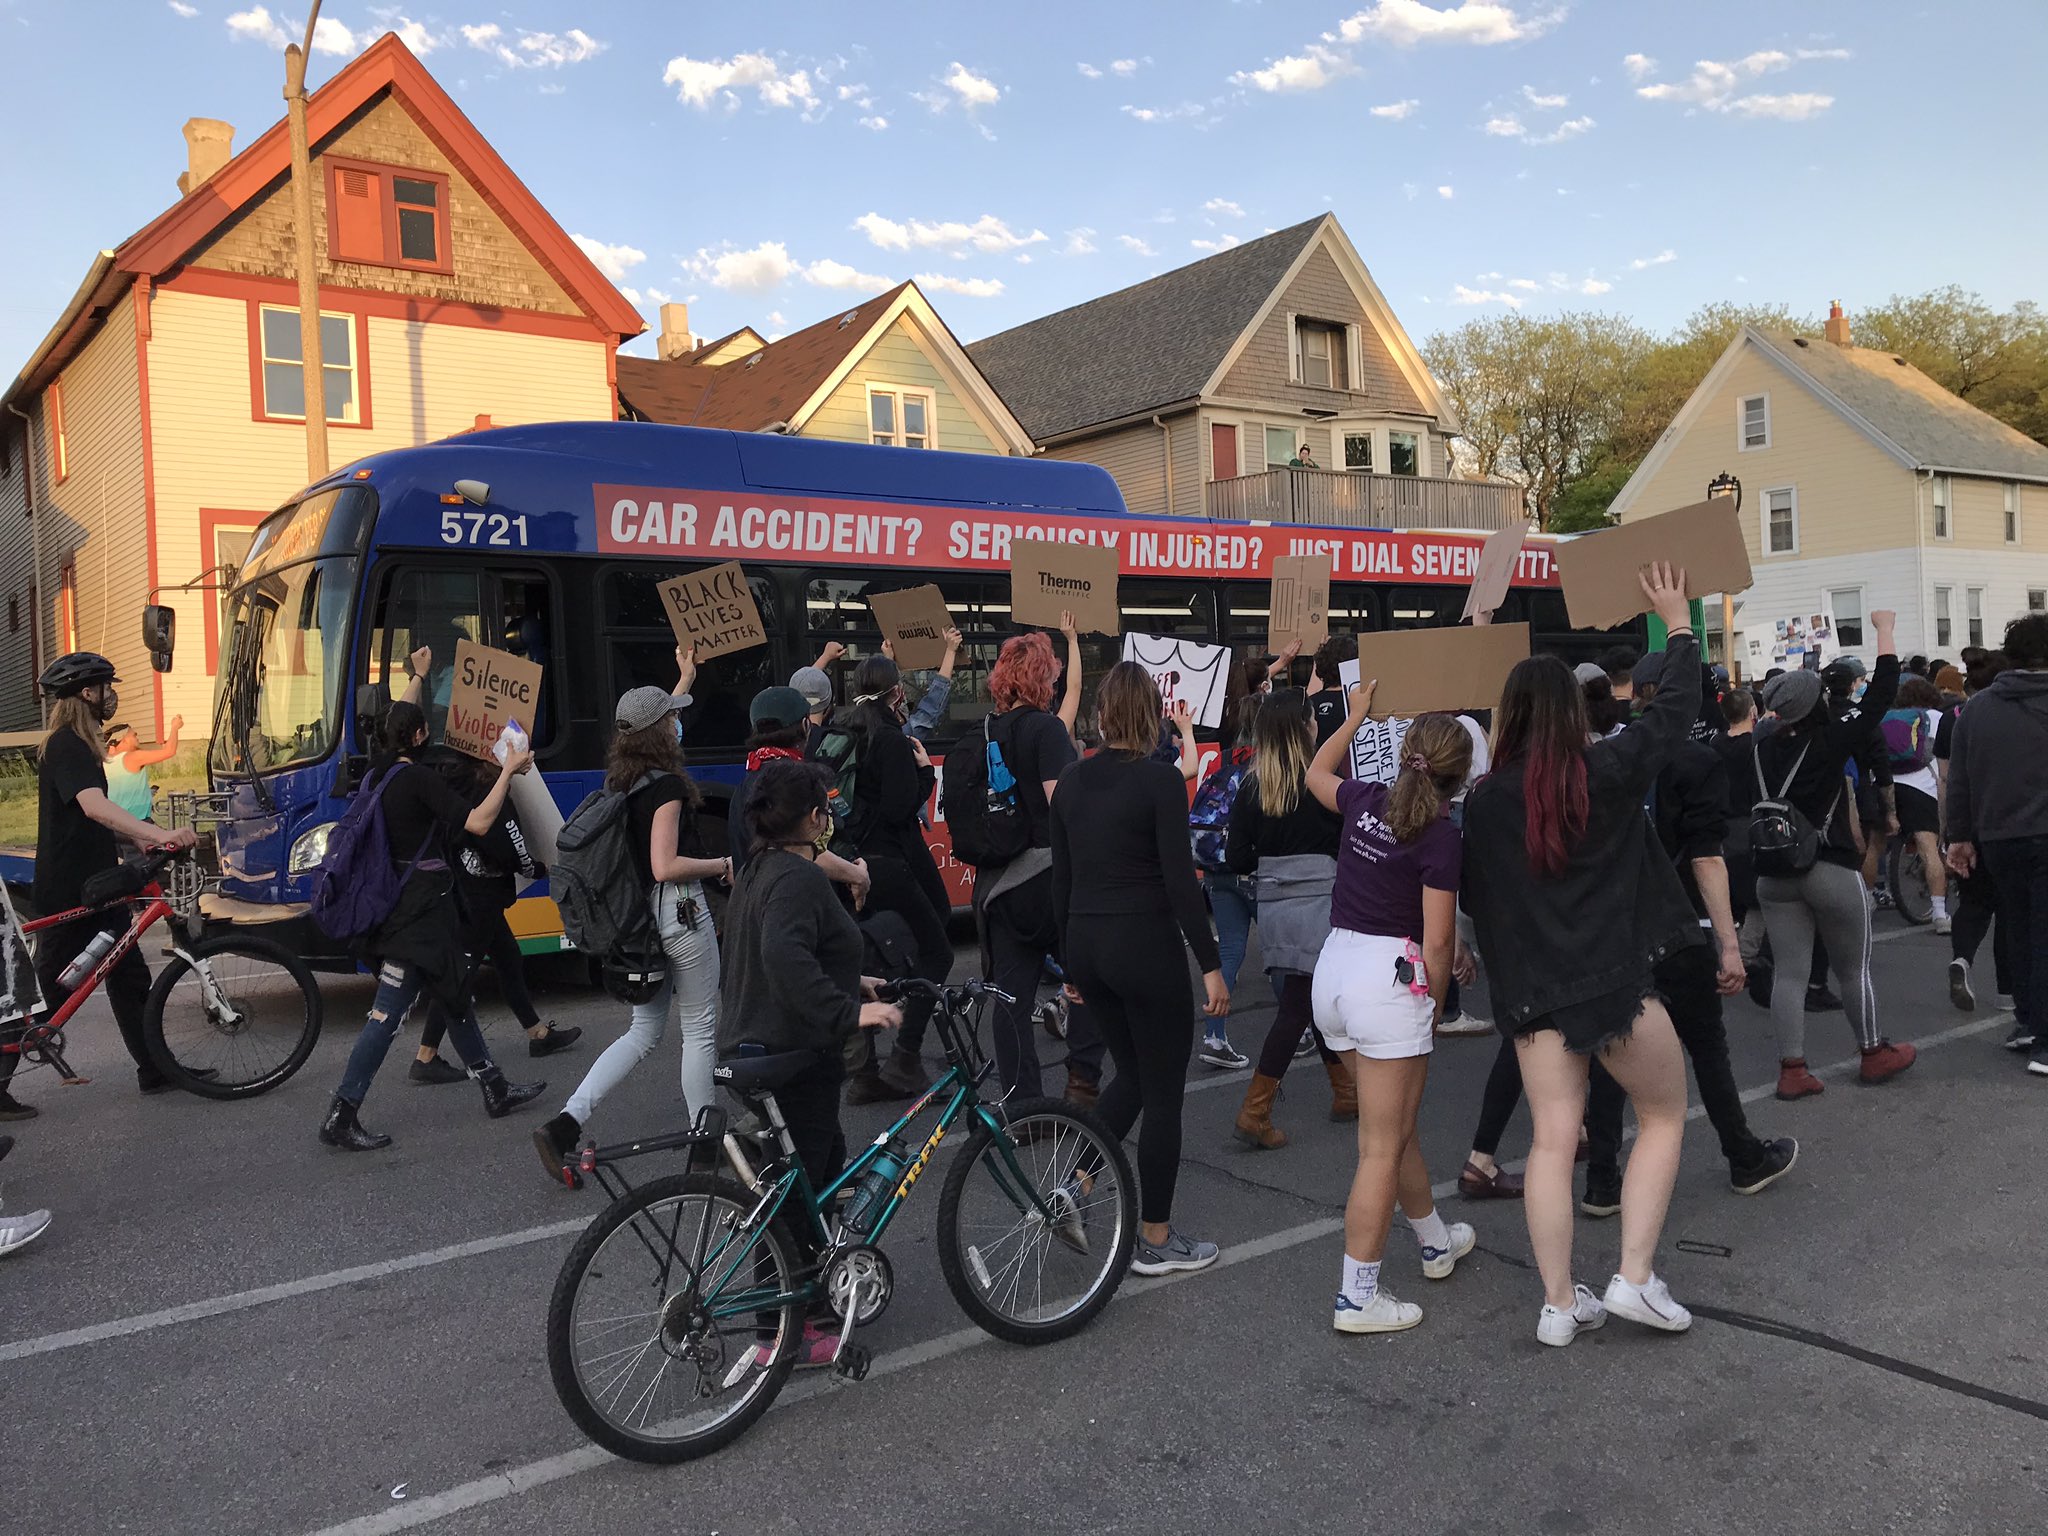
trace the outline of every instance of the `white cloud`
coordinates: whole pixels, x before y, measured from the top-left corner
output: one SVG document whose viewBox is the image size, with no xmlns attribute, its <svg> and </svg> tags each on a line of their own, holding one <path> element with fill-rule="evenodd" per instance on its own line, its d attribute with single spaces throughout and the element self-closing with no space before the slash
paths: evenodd
<svg viewBox="0 0 2048 1536">
<path fill-rule="evenodd" d="M 1204 212 L 1227 217 L 1242 219 L 1245 215 L 1245 210 L 1235 201 L 1220 197 L 1207 200 L 1202 207 Z"/>
<path fill-rule="evenodd" d="M 976 75 L 963 64 L 955 60 L 942 81 L 966 107 L 971 108 L 993 104 L 1000 98 L 1001 90 L 990 78 Z"/>
<path fill-rule="evenodd" d="M 886 117 L 879 115 L 863 116 L 859 121 L 860 126 L 875 131 L 882 131 L 888 129 L 889 121 Z"/>
<path fill-rule="evenodd" d="M 1128 77 L 1135 74 L 1141 66 L 1141 61 L 1133 58 L 1113 60 L 1109 67 L 1112 72 L 1120 76 Z M 1148 57 L 1144 62 L 1150 62 Z"/>
<path fill-rule="evenodd" d="M 1004 291 L 1004 285 L 1000 279 L 986 278 L 958 278 L 947 274 L 918 274 L 915 281 L 923 288 L 971 297 L 984 298 L 999 297 Z"/>
<path fill-rule="evenodd" d="M 1084 78 L 1093 79 L 1100 79 L 1104 72 L 1099 68 L 1087 62 L 1079 62 L 1076 67 L 1078 71 Z"/>
<path fill-rule="evenodd" d="M 1810 49 L 1795 49 L 1794 58 L 1801 61 L 1816 60 L 1838 61 L 1850 59 L 1854 56 L 1851 50 L 1844 48 Z"/>
<path fill-rule="evenodd" d="M 572 240 L 609 280 L 616 284 L 624 281 L 630 269 L 641 264 L 647 259 L 644 251 L 626 244 L 611 244 L 580 234 L 572 234 Z"/>
<path fill-rule="evenodd" d="M 1268 93 L 1318 90 L 1352 69 L 1351 61 L 1319 44 L 1311 44 L 1304 54 L 1279 57 L 1260 69 L 1238 72 L 1229 77 L 1234 84 L 1251 86 Z"/>
<path fill-rule="evenodd" d="M 1514 113 L 1489 119 L 1481 130 L 1488 135 L 1516 140 L 1525 144 L 1536 145 L 1555 144 L 1581 135 L 1596 126 L 1595 120 L 1588 116 L 1573 118 L 1560 123 L 1550 133 L 1538 134 L 1528 129 Z"/>
<path fill-rule="evenodd" d="M 1739 94 L 1747 83 L 1789 68 L 1795 59 L 1779 49 L 1758 50 L 1737 60 L 1697 60 L 1692 75 L 1683 82 L 1664 81 L 1637 87 L 1637 96 L 1650 100 L 1674 102 L 1717 113 L 1802 121 L 1820 114 L 1833 104 L 1833 96 L 1811 92 L 1783 94 Z M 1799 59 L 1835 59 L 1849 56 L 1847 50 L 1800 50 Z"/>
<path fill-rule="evenodd" d="M 1541 35 L 1563 19 L 1564 7 L 1541 12 L 1491 0 L 1466 0 L 1438 9 L 1416 0 L 1380 0 L 1339 23 L 1339 32 L 1347 43 L 1371 39 L 1406 48 L 1426 41 L 1489 45 L 1527 40 Z"/>
<path fill-rule="evenodd" d="M 1526 138 L 1526 142 L 1539 145 L 1557 143 L 1582 135 L 1596 126 L 1596 121 L 1589 116 L 1581 116 L 1561 122 L 1551 133 Z"/>
<path fill-rule="evenodd" d="M 1042 230 L 1033 229 L 1027 234 L 1012 230 L 1004 221 L 986 212 L 971 224 L 958 221 L 929 222 L 915 219 L 900 223 L 873 212 L 858 217 L 852 226 L 866 234 L 872 244 L 884 249 L 907 250 L 915 248 L 963 250 L 969 247 L 984 253 L 995 254 L 1047 241 L 1048 237 Z"/>
<path fill-rule="evenodd" d="M 1633 270 L 1644 270 L 1648 268 L 1673 262 L 1678 258 L 1674 249 L 1666 248 L 1654 256 L 1647 258 L 1637 258 L 1631 261 L 1630 265 Z"/>
<path fill-rule="evenodd" d="M 1098 249 L 1092 237 L 1097 233 L 1093 227 L 1083 226 L 1068 230 L 1066 240 L 1061 250 L 1061 255 L 1076 256 L 1094 253 Z"/>
<path fill-rule="evenodd" d="M 764 241 L 747 251 L 728 248 L 718 250 L 700 249 L 694 258 L 685 259 L 682 266 L 694 277 L 715 287 L 731 291 L 764 292 L 779 286 L 800 270 L 792 260 L 783 241 Z"/>
<path fill-rule="evenodd" d="M 1537 92 L 1532 86 L 1524 85 L 1522 95 L 1531 106 L 1539 110 L 1563 110 L 1569 103 L 1569 96 L 1565 94 L 1544 95 Z"/>
<path fill-rule="evenodd" d="M 1452 200 L 1455 195 L 1453 186 L 1447 185 L 1439 185 L 1436 189 L 1438 196 L 1445 200 Z"/>
<path fill-rule="evenodd" d="M 410 51 L 422 57 L 439 47 L 444 38 L 431 33 L 423 24 L 406 17 L 400 17 L 396 25 L 391 28 Z"/>
<path fill-rule="evenodd" d="M 1790 121 L 1802 121 L 1817 115 L 1832 106 L 1835 98 L 1830 95 L 1818 93 L 1793 93 L 1789 94 L 1754 94 L 1738 98 L 1729 104 L 1728 110 L 1744 116 L 1773 118 Z"/>
<path fill-rule="evenodd" d="M 563 33 L 520 31 L 511 39 L 497 23 L 464 25 L 459 29 L 464 40 L 470 47 L 490 54 L 508 68 L 557 68 L 586 61 L 604 50 L 608 46 L 576 27 Z"/>
<path fill-rule="evenodd" d="M 807 113 L 816 111 L 821 103 L 808 70 L 786 68 L 778 58 L 762 53 L 742 53 L 727 59 L 694 59 L 680 55 L 668 60 L 662 83 L 676 87 L 679 101 L 706 111 L 719 99 L 729 107 L 737 105 L 737 92 L 751 88 L 762 106 L 774 108 L 798 108 Z"/>
<path fill-rule="evenodd" d="M 1639 52 L 1626 55 L 1621 62 L 1631 81 L 1640 81 L 1655 73 L 1658 67 L 1658 61 L 1651 56 Z"/>
<path fill-rule="evenodd" d="M 1491 303 L 1498 303 L 1517 311 L 1522 305 L 1522 300 L 1514 294 L 1506 292 L 1470 288 L 1463 284 L 1454 284 L 1450 302 L 1463 306 L 1474 306 Z"/>
<path fill-rule="evenodd" d="M 1612 291 L 1613 283 L 1589 276 L 1580 283 L 1578 292 L 1588 296 L 1595 296 Z"/>
<path fill-rule="evenodd" d="M 1398 101 L 1374 106 L 1369 109 L 1372 116 L 1387 119 L 1402 120 L 1410 116 L 1421 104 L 1418 99 L 1405 99 Z"/>
<path fill-rule="evenodd" d="M 1524 126 L 1516 116 L 1511 114 L 1490 119 L 1483 125 L 1483 132 L 1492 136 L 1516 139 L 1522 139 L 1526 133 Z"/>
<path fill-rule="evenodd" d="M 257 5 L 247 10 L 229 14 L 226 19 L 226 27 L 236 39 L 253 41 L 281 49 L 293 40 L 282 25 L 277 22 L 265 6 Z"/>
<path fill-rule="evenodd" d="M 856 290 L 872 294 L 895 285 L 890 277 L 860 272 L 852 266 L 827 258 L 814 261 L 800 270 L 804 280 L 813 285 L 840 290 Z"/>
<path fill-rule="evenodd" d="M 339 21 L 323 16 L 316 21 L 312 43 L 313 51 L 317 54 L 347 57 L 360 52 L 373 38 L 367 32 L 359 35 Z"/>
<path fill-rule="evenodd" d="M 1230 249 L 1241 243 L 1236 235 L 1226 233 L 1214 240 L 1196 237 L 1190 240 L 1191 247 L 1199 250 L 1218 252 Z"/>
<path fill-rule="evenodd" d="M 1148 257 L 1157 255 L 1156 250 L 1146 241 L 1139 237 L 1127 234 L 1121 234 L 1116 237 L 1120 245 L 1135 254 Z"/>
<path fill-rule="evenodd" d="M 178 16 L 187 20 L 197 16 L 199 12 L 197 7 L 186 3 L 182 0 L 168 0 L 169 7 Z"/>
<path fill-rule="evenodd" d="M 1537 291 L 1541 286 L 1534 280 L 1523 278 L 1509 279 L 1506 285 L 1510 288 L 1525 291 Z"/>
<path fill-rule="evenodd" d="M 1205 110 L 1201 105 L 1189 102 L 1170 108 L 1139 107 L 1127 104 L 1119 109 L 1141 123 L 1163 122 L 1202 116 Z"/>
<path fill-rule="evenodd" d="M 1413 182 L 1405 182 L 1401 185 L 1404 198 L 1413 201 L 1419 194 L 1419 188 Z"/>
<path fill-rule="evenodd" d="M 766 317 L 767 324 L 780 328 L 788 323 L 783 313 L 778 310 L 771 310 Z"/>
</svg>

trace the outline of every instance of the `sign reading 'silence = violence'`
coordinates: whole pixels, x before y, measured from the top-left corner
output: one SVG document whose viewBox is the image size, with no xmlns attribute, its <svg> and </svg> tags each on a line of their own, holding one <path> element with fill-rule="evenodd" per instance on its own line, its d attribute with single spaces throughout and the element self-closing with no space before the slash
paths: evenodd
<svg viewBox="0 0 2048 1536">
<path fill-rule="evenodd" d="M 1120 556 L 1114 548 L 1019 538 L 1011 543 L 1012 618 L 1021 625 L 1059 626 L 1063 611 L 1073 612 L 1079 630 L 1113 636 L 1121 631 L 1117 590 Z"/>
<path fill-rule="evenodd" d="M 447 745 L 472 757 L 486 758 L 505 724 L 515 720 L 530 736 L 533 730 L 543 671 L 541 666 L 500 650 L 480 646 L 465 639 L 457 644 L 444 739 Z"/>
<path fill-rule="evenodd" d="M 660 584 L 663 606 L 680 645 L 694 648 L 699 661 L 768 643 L 765 630 L 742 566 L 734 560 L 685 574 Z"/>
</svg>

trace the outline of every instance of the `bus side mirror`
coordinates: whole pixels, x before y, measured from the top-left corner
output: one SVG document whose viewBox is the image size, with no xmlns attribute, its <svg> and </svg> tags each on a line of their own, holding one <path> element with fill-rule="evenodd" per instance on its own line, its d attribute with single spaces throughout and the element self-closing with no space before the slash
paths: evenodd
<svg viewBox="0 0 2048 1536">
<path fill-rule="evenodd" d="M 365 683 L 358 686 L 355 697 L 355 708 L 358 742 L 373 740 L 390 704 L 386 690 L 381 683 Z"/>
<path fill-rule="evenodd" d="M 144 608 L 142 618 L 142 639 L 155 671 L 165 674 L 172 669 L 176 622 L 176 610 L 166 605 L 151 604 Z"/>
</svg>

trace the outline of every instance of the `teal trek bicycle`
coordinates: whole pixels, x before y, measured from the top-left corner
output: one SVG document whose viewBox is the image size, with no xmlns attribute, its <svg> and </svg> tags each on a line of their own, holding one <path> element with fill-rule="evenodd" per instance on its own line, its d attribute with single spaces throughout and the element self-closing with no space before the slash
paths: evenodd
<svg viewBox="0 0 2048 1536">
<path fill-rule="evenodd" d="M 812 1189 L 775 1100 L 775 1089 L 819 1064 L 814 1052 L 729 1056 L 715 1075 L 766 1123 L 751 1136 L 728 1130 L 720 1107 L 705 1106 L 692 1129 L 606 1148 L 586 1146 L 564 1177 L 594 1176 L 614 1199 L 577 1240 L 558 1275 L 547 1317 L 547 1348 L 553 1384 L 570 1417 L 600 1446 L 630 1460 L 675 1464 L 718 1451 L 766 1413 L 792 1372 L 806 1318 L 828 1314 L 838 1334 L 831 1372 L 841 1382 L 863 1379 L 872 1357 L 853 1335 L 882 1316 L 895 1285 L 881 1242 L 942 1141 L 964 1120 L 968 1140 L 947 1169 L 936 1219 L 941 1272 L 958 1305 L 977 1326 L 1008 1342 L 1037 1346 L 1070 1337 L 1107 1306 L 1128 1270 L 1137 1231 L 1136 1186 L 1120 1142 L 1092 1115 L 1063 1100 L 992 1101 L 979 1094 L 991 1070 L 978 1045 L 980 1014 L 1000 992 L 977 981 L 945 988 L 913 978 L 885 991 L 885 998 L 930 996 L 949 1069 L 821 1191 Z M 686 1171 L 630 1185 L 620 1165 L 645 1154 L 686 1150 Z M 905 1134 L 934 1105 L 939 1109 L 929 1135 L 914 1145 Z"/>
</svg>

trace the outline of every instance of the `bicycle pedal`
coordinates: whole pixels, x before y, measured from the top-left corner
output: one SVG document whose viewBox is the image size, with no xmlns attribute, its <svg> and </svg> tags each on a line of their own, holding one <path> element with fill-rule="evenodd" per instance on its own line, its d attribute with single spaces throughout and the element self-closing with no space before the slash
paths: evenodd
<svg viewBox="0 0 2048 1536">
<path fill-rule="evenodd" d="M 849 1342 L 845 1345 L 832 1369 L 831 1378 L 836 1384 L 854 1384 L 863 1381 L 867 1376 L 872 1363 L 872 1353 L 867 1347 Z"/>
</svg>

